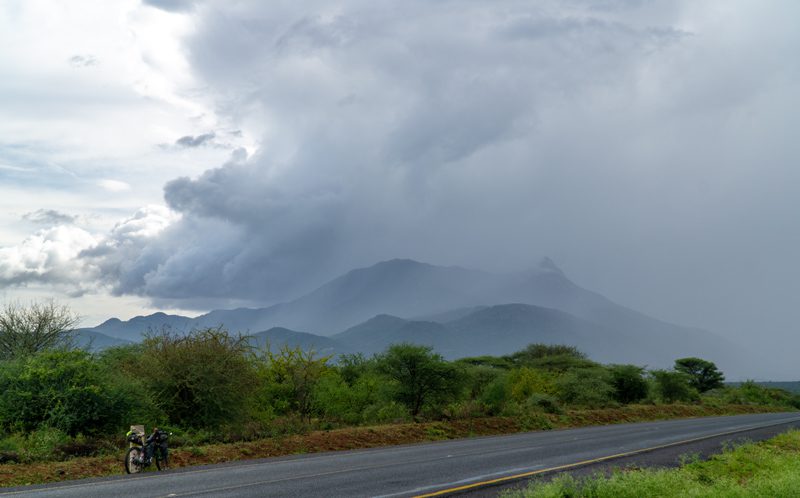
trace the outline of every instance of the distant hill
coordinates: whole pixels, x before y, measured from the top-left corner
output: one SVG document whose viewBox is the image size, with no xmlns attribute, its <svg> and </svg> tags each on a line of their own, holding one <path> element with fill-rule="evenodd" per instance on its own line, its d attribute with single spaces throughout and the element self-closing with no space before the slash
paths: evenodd
<svg viewBox="0 0 800 498">
<path fill-rule="evenodd" d="M 450 354 L 468 350 L 493 351 L 532 337 L 563 342 L 573 340 L 589 345 L 591 350 L 617 357 L 623 352 L 627 355 L 625 361 L 670 367 L 673 359 L 682 356 L 703 356 L 716 362 L 724 369 L 743 364 L 744 355 L 733 345 L 707 331 L 666 323 L 615 303 L 570 281 L 552 261 L 545 259 L 537 268 L 522 272 L 499 274 L 461 268 L 437 266 L 410 260 L 398 259 L 351 271 L 292 301 L 258 309 L 216 310 L 194 318 L 158 313 L 124 322 L 112 319 L 90 330 L 126 340 L 138 340 L 148 328 L 157 329 L 165 325 L 179 331 L 200 327 L 223 326 L 234 332 L 251 333 L 282 327 L 292 331 L 300 330 L 346 342 L 348 348 L 357 347 L 372 350 L 385 343 L 387 337 L 413 336 L 434 342 Z M 460 333 L 456 343 L 447 343 L 443 337 L 451 337 L 436 324 Z M 359 346 L 346 337 L 348 333 L 359 338 Z M 394 327 L 404 320 L 402 330 Z"/>
<path fill-rule="evenodd" d="M 145 316 L 138 316 L 126 321 L 122 321 L 116 318 L 112 318 L 95 327 L 78 329 L 79 333 L 98 333 L 108 336 L 126 341 L 138 342 L 147 331 L 157 331 L 166 327 L 176 331 L 182 332 L 190 330 L 194 323 L 194 319 L 188 317 L 177 315 L 169 315 L 162 312 L 158 312 L 151 315 Z"/>
<path fill-rule="evenodd" d="M 112 337 L 96 331 L 87 329 L 83 329 L 81 330 L 76 330 L 76 342 L 78 347 L 90 350 L 91 351 L 100 351 L 111 347 L 131 344 L 131 341 Z"/>
<path fill-rule="evenodd" d="M 302 332 L 295 331 L 280 327 L 275 327 L 268 330 L 253 334 L 250 341 L 252 345 L 260 349 L 264 349 L 269 345 L 271 352 L 276 352 L 285 346 L 292 348 L 299 348 L 304 351 L 308 351 L 312 350 L 322 355 L 339 354 L 348 351 L 346 346 L 330 338 Z"/>
<path fill-rule="evenodd" d="M 351 350 L 369 354 L 380 352 L 391 344 L 406 342 L 432 346 L 442 354 L 448 354 L 450 349 L 451 331 L 441 324 L 429 321 L 423 321 L 407 320 L 394 316 L 381 314 L 331 337 Z"/>
<path fill-rule="evenodd" d="M 502 355 L 517 351 L 534 342 L 574 345 L 600 361 L 631 361 L 625 353 L 630 353 L 629 338 L 618 332 L 609 330 L 587 321 L 561 311 L 524 304 L 510 304 L 475 308 L 473 312 L 459 318 L 441 323 L 429 321 L 407 320 L 387 315 L 380 315 L 331 337 L 351 349 L 371 353 L 383 351 L 390 344 L 404 342 L 429 345 L 448 358 L 484 355 Z M 444 313 L 442 317 L 454 316 L 462 313 Z"/>
</svg>

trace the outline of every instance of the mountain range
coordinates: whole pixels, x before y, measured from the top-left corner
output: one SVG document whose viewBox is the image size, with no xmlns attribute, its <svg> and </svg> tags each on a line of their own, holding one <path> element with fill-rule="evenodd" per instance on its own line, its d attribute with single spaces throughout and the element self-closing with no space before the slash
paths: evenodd
<svg viewBox="0 0 800 498">
<path fill-rule="evenodd" d="M 361 351 L 368 354 L 381 351 L 392 342 L 411 342 L 429 345 L 448 358 L 489 354 L 498 355 L 512 352 L 534 342 L 574 344 L 598 361 L 646 364 L 652 366 L 670 366 L 676 357 L 700 356 L 714 360 L 723 366 L 737 364 L 742 352 L 734 345 L 707 331 L 666 323 L 615 303 L 601 295 L 576 285 L 549 259 L 543 260 L 537 268 L 521 272 L 500 274 L 462 268 L 437 266 L 405 259 L 396 259 L 351 271 L 294 300 L 262 308 L 245 308 L 212 311 L 194 318 L 158 313 L 125 321 L 113 318 L 95 327 L 79 330 L 81 336 L 93 335 L 95 342 L 138 342 L 145 332 L 166 327 L 179 332 L 200 328 L 222 326 L 231 331 L 252 334 L 254 343 L 276 347 L 286 344 L 332 353 Z"/>
</svg>

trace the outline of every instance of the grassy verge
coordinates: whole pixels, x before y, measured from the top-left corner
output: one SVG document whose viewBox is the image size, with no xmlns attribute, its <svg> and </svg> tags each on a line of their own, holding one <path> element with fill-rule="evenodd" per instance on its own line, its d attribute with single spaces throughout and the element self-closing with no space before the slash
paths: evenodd
<svg viewBox="0 0 800 498">
<path fill-rule="evenodd" d="M 305 434 L 247 442 L 174 448 L 169 451 L 173 467 L 180 467 L 304 453 L 356 449 L 487 435 L 498 435 L 526 431 L 691 417 L 786 411 L 787 408 L 747 405 L 705 406 L 704 405 L 630 405 L 613 409 L 583 410 L 569 410 L 562 414 L 533 413 L 518 417 L 494 417 L 423 423 L 349 428 L 326 431 L 315 431 Z M 0 464 L 0 486 L 13 486 L 119 474 L 123 472 L 122 460 L 124 448 L 116 455 L 75 458 L 66 461 Z"/>
<path fill-rule="evenodd" d="M 676 469 L 618 471 L 610 476 L 598 476 L 581 480 L 566 475 L 544 484 L 533 485 L 526 490 L 504 493 L 503 498 L 589 498 L 636 498 L 644 496 L 653 498 L 688 497 L 800 497 L 800 431 L 790 431 L 767 441 L 744 445 L 728 450 L 705 461 L 698 461 L 686 464 Z"/>
</svg>

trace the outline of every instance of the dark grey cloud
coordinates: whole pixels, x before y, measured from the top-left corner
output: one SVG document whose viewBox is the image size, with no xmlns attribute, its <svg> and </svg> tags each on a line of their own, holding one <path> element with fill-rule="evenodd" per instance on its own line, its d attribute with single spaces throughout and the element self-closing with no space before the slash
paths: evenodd
<svg viewBox="0 0 800 498">
<path fill-rule="evenodd" d="M 181 147 L 186 147 L 193 148 L 207 145 L 211 144 L 216 136 L 214 132 L 207 133 L 195 136 L 188 135 L 180 138 L 176 140 L 175 145 Z"/>
<path fill-rule="evenodd" d="M 741 2 L 719 11 L 713 4 L 668 1 L 472 2 L 405 1 L 388 7 L 369 1 L 240 3 L 235 10 L 211 0 L 195 10 L 197 29 L 186 43 L 193 70 L 233 126 L 261 130 L 258 151 L 250 156 L 238 153 L 227 163 L 194 178 L 178 178 L 165 186 L 165 200 L 182 219 L 116 260 L 101 258 L 119 293 L 136 293 L 164 302 L 205 307 L 227 299 L 263 303 L 287 297 L 344 269 L 398 256 L 498 270 L 522 268 L 549 254 L 578 282 L 659 317 L 746 339 L 752 330 L 769 330 L 776 341 L 792 341 L 800 267 L 794 259 L 800 247 L 796 217 L 799 148 L 790 131 L 798 128 L 797 95 L 800 67 L 795 56 L 800 38 L 790 21 L 794 3 L 762 9 Z"/>
<path fill-rule="evenodd" d="M 35 211 L 26 213 L 22 215 L 22 219 L 40 225 L 50 225 L 71 224 L 78 220 L 76 216 L 71 215 L 52 209 L 39 209 Z"/>
</svg>

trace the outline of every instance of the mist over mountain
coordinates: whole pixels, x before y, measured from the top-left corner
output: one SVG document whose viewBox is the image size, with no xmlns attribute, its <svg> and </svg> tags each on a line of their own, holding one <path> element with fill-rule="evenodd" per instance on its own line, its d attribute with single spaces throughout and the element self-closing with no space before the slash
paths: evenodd
<svg viewBox="0 0 800 498">
<path fill-rule="evenodd" d="M 498 274 L 456 267 L 437 266 L 405 259 L 396 259 L 353 270 L 292 301 L 258 309 L 245 308 L 212 311 L 194 318 L 158 313 L 125 321 L 110 319 L 94 328 L 82 329 L 80 333 L 109 336 L 101 344 L 111 344 L 114 340 L 139 341 L 144 333 L 166 327 L 179 333 L 202 327 L 224 327 L 230 331 L 254 335 L 252 343 L 260 347 L 269 344 L 273 349 L 284 344 L 333 353 L 361 351 L 368 354 L 381 351 L 391 343 L 408 342 L 430 345 L 448 358 L 487 354 L 507 354 L 534 342 L 574 344 L 599 361 L 630 362 L 655 366 L 670 366 L 675 357 L 702 356 L 715 361 L 730 372 L 746 373 L 739 360 L 744 355 L 736 346 L 709 332 L 663 322 L 615 303 L 575 284 L 550 260 L 546 259 L 535 269 L 516 273 Z"/>
</svg>

